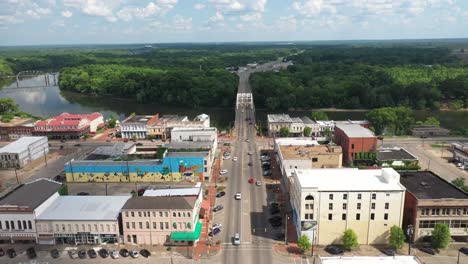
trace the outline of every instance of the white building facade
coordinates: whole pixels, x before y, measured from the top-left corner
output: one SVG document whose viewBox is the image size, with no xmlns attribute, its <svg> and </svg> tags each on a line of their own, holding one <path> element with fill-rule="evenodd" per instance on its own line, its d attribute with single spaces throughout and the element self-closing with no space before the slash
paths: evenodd
<svg viewBox="0 0 468 264">
<path fill-rule="evenodd" d="M 388 242 L 390 228 L 394 225 L 401 226 L 402 222 L 405 193 L 405 189 L 399 182 L 399 174 L 394 170 L 390 168 L 367 170 L 360 170 L 353 168 L 343 168 L 339 169 L 320 169 L 296 170 L 290 180 L 290 196 L 292 207 L 292 217 L 299 236 L 304 235 L 308 236 L 314 244 L 326 245 L 331 244 L 341 244 L 343 233 L 346 229 L 353 229 L 357 235 L 359 244 L 384 244 Z"/>
<path fill-rule="evenodd" d="M 37 137 L 23 137 L 0 149 L 0 164 L 2 168 L 22 168 L 27 164 L 46 155 L 49 151 L 48 138 L 43 136 Z"/>
</svg>

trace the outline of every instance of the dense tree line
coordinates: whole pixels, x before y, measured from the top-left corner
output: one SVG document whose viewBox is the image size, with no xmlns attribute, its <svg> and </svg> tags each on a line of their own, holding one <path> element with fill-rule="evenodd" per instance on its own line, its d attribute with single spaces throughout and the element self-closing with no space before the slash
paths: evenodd
<svg viewBox="0 0 468 264">
<path fill-rule="evenodd" d="M 468 65 L 458 61 L 450 55 L 448 50 L 440 48 L 397 48 L 393 49 L 385 48 L 330 48 L 328 49 L 312 49 L 291 57 L 295 64 L 280 72 L 264 72 L 256 73 L 251 76 L 251 83 L 257 106 L 272 110 L 294 108 L 321 108 L 325 107 L 348 108 L 370 108 L 404 106 L 419 109 L 427 108 L 438 109 L 443 102 L 458 99 L 458 106 L 467 107 L 468 101 Z"/>
<path fill-rule="evenodd" d="M 85 94 L 94 95 L 111 95 L 124 98 L 129 98 L 134 99 L 139 102 L 149 102 L 192 107 L 204 106 L 208 107 L 221 106 L 225 107 L 234 105 L 238 84 L 238 80 L 237 76 L 221 69 L 206 70 L 206 71 L 183 69 L 177 69 L 163 70 L 145 67 L 135 67 L 120 65 L 86 65 L 78 67 L 64 68 L 61 73 L 59 83 L 62 89 L 69 90 Z"/>
</svg>

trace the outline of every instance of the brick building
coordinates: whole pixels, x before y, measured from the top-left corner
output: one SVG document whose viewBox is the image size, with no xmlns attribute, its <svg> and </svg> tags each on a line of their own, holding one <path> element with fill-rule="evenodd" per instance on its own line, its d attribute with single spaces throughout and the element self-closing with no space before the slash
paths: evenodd
<svg viewBox="0 0 468 264">
<path fill-rule="evenodd" d="M 51 139 L 78 139 L 85 135 L 89 133 L 95 133 L 99 126 L 105 125 L 102 114 L 96 112 L 91 114 L 75 114 L 63 113 L 60 115 L 53 118 L 37 122 L 34 127 L 33 135 L 38 136 L 46 136 Z"/>
<path fill-rule="evenodd" d="M 5 140 L 13 139 L 17 139 L 24 136 L 31 136 L 34 129 L 34 126 L 37 121 L 35 119 L 31 118 L 23 118 L 15 117 L 9 122 L 1 122 L 0 125 L 0 139 L 7 139 Z"/>
<path fill-rule="evenodd" d="M 341 124 L 335 126 L 335 131 L 334 140 L 336 144 L 342 146 L 343 156 L 343 163 L 346 164 L 350 163 L 357 153 L 362 152 L 367 152 L 376 151 L 377 145 L 377 137 L 368 129 L 358 124 Z"/>
</svg>

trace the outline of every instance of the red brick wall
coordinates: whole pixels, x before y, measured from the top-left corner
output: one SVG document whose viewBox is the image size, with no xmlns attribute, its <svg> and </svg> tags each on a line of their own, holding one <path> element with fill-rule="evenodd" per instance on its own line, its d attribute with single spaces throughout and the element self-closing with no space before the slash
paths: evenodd
<svg viewBox="0 0 468 264">
<path fill-rule="evenodd" d="M 377 137 L 354 138 L 350 138 L 340 129 L 336 127 L 335 130 L 335 144 L 342 146 L 343 156 L 343 164 L 347 164 L 353 157 L 354 153 L 361 152 L 366 152 L 375 151 L 377 147 Z"/>
</svg>

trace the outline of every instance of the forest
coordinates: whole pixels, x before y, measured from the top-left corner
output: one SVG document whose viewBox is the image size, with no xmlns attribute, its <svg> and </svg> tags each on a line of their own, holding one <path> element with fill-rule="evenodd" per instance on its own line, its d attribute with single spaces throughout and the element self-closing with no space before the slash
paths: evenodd
<svg viewBox="0 0 468 264">
<path fill-rule="evenodd" d="M 406 106 L 415 109 L 439 109 L 444 104 L 453 109 L 468 107 L 468 64 L 453 57 L 447 48 L 414 48 L 409 47 L 387 48 L 371 48 L 329 47 L 327 48 L 311 48 L 299 54 L 289 57 L 295 64 L 279 72 L 266 72 L 256 73 L 251 76 L 251 84 L 254 95 L 256 106 L 273 110 L 324 108 L 332 107 L 354 109 L 360 108 L 369 109 L 382 107 Z"/>
</svg>

